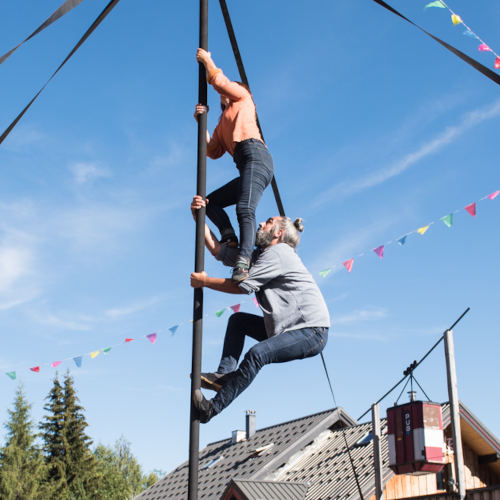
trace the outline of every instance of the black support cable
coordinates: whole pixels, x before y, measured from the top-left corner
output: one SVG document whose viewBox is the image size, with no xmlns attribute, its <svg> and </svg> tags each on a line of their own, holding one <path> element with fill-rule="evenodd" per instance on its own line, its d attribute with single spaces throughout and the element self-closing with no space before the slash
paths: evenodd
<svg viewBox="0 0 500 500">
<path fill-rule="evenodd" d="M 240 76 L 242 82 L 250 88 L 250 87 L 246 73 L 237 42 L 232 24 L 227 5 L 225 0 L 219 0 L 220 5 L 227 31 Z M 280 216 L 285 216 L 285 212 L 275 177 L 273 174 L 271 185 L 274 195 Z M 262 138 L 264 141 L 264 137 L 260 123 L 257 114 L 257 124 Z"/>
<path fill-rule="evenodd" d="M 0 137 L 0 144 L 2 144 L 5 139 L 38 97 L 50 82 L 60 70 L 79 48 L 90 36 L 93 32 L 101 23 L 105 18 L 118 3 L 121 0 L 110 0 L 110 1 L 70 52 L 56 70 L 38 92 L 18 115 L 2 134 Z"/>
<path fill-rule="evenodd" d="M 500 85 L 500 75 L 488 68 L 451 45 L 432 34 L 409 19 L 388 4 L 382 0 L 372 0 L 376 3 L 409 23 L 423 32 L 468 64 L 494 82 Z"/>
<path fill-rule="evenodd" d="M 447 329 L 445 331 L 438 340 L 431 348 L 419 361 L 412 364 L 412 370 L 419 366 L 441 342 L 444 338 L 444 334 L 445 332 L 453 329 L 471 309 L 468 307 L 451 326 Z M 398 382 L 377 401 L 376 404 L 380 403 L 386 397 L 397 387 L 405 380 L 408 375 L 409 374 L 405 373 L 404 377 Z M 360 420 L 372 409 L 370 408 L 360 416 L 357 420 Z"/>
<path fill-rule="evenodd" d="M 188 474 L 188 500 L 198 500 L 199 445 L 200 424 L 198 411 L 194 405 L 194 392 L 200 389 L 201 377 L 203 319 L 203 287 L 194 289 L 193 309 L 192 358 L 190 405 L 189 467 Z M 197 178 L 197 189 L 196 193 L 204 199 L 206 198 L 206 185 L 207 113 L 202 113 L 198 117 Z M 204 270 L 204 256 L 205 244 L 204 237 L 206 208 L 202 207 L 196 211 L 196 236 L 195 259 L 195 272 L 200 272 Z M 208 0 L 199 0 L 199 47 L 208 51 Z M 207 106 L 207 86 L 206 71 L 203 64 L 199 62 L 199 72 L 198 103 Z"/>
<path fill-rule="evenodd" d="M 352 468 L 359 495 L 361 500 L 364 500 L 364 498 L 361 487 L 356 470 L 354 463 L 347 440 L 345 433 L 345 428 L 343 427 L 341 428 L 344 440 L 345 445 L 348 455 L 351 467 Z M 329 375 L 325 361 L 322 352 L 321 357 L 323 365 L 326 375 L 334 403 L 334 407 L 338 409 L 338 408 L 331 381 Z"/>
<path fill-rule="evenodd" d="M 53 23 L 59 19 L 84 0 L 65 0 L 56 11 L 53 12 L 40 26 L 21 42 L 0 57 L 0 65 L 7 59 L 20 47 L 25 43 L 45 29 Z"/>
</svg>

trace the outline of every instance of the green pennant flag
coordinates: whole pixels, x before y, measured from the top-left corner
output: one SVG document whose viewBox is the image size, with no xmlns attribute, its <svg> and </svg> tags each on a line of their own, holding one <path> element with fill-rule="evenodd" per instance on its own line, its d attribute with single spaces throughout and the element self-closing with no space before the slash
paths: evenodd
<svg viewBox="0 0 500 500">
<path fill-rule="evenodd" d="M 222 309 L 218 311 L 215 313 L 217 317 L 221 317 L 224 313 L 226 310 L 226 308 L 225 308 L 223 309 Z"/>
<path fill-rule="evenodd" d="M 453 223 L 453 214 L 449 214 L 449 215 L 442 217 L 441 219 L 443 222 L 447 227 L 451 227 Z"/>
<path fill-rule="evenodd" d="M 331 268 L 330 268 L 323 270 L 319 272 L 320 276 L 323 278 L 324 278 L 331 272 Z"/>
<path fill-rule="evenodd" d="M 441 0 L 436 0 L 427 4 L 424 8 L 434 7 L 441 8 L 446 8 L 446 7 Z"/>
<path fill-rule="evenodd" d="M 102 352 L 105 353 L 106 353 L 110 352 L 112 348 L 110 347 L 106 348 L 104 348 Z"/>
<path fill-rule="evenodd" d="M 7 372 L 6 375 L 13 380 L 17 379 L 16 378 L 16 372 L 14 371 L 10 371 L 12 372 Z"/>
</svg>

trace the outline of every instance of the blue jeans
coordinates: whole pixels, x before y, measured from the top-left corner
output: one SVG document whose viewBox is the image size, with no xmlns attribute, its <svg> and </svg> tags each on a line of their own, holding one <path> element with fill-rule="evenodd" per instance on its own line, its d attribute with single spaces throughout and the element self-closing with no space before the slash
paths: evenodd
<svg viewBox="0 0 500 500">
<path fill-rule="evenodd" d="M 255 212 L 263 192 L 270 183 L 273 177 L 273 163 L 272 158 L 267 148 L 259 139 L 248 139 L 237 144 L 234 150 L 233 159 L 241 175 L 208 195 L 209 202 L 206 209 L 207 217 L 218 227 L 222 238 L 234 235 L 235 233 L 229 218 L 223 208 L 236 204 L 236 211 L 240 232 L 240 255 L 250 258 L 255 244 L 256 226 Z"/>
<path fill-rule="evenodd" d="M 217 372 L 226 374 L 223 387 L 211 401 L 215 412 L 219 413 L 226 407 L 243 391 L 247 388 L 264 365 L 272 363 L 280 363 L 314 356 L 320 353 L 326 344 L 328 337 L 328 328 L 315 327 L 305 328 L 290 331 L 268 338 L 265 330 L 263 317 L 241 312 L 232 315 L 228 322 L 221 361 Z M 248 351 L 237 369 L 237 364 L 242 352 L 245 336 L 249 336 L 260 342 Z"/>
</svg>

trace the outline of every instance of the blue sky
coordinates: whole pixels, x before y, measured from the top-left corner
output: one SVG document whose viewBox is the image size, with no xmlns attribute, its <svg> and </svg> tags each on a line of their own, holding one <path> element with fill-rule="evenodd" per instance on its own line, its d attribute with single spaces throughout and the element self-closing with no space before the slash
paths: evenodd
<svg viewBox="0 0 500 500">
<path fill-rule="evenodd" d="M 498 160 L 500 98 L 497 86 L 414 28 L 369 1 L 259 2 L 228 2 L 286 210 L 291 217 L 303 216 L 306 228 L 298 252 L 321 285 L 334 324 L 325 353 L 338 404 L 356 418 L 400 378 L 413 359 L 419 359 L 468 305 L 472 310 L 454 332 L 460 399 L 496 434 L 500 436 L 498 387 L 499 317 L 499 198 L 480 202 L 474 219 L 462 207 L 500 188 Z M 59 373 L 71 370 L 94 441 L 110 445 L 123 434 L 145 470 L 171 470 L 188 456 L 192 294 L 188 279 L 194 263 L 194 226 L 187 206 L 195 190 L 196 128 L 192 115 L 197 96 L 198 2 L 122 1 L 44 92 L 0 148 L 0 318 L 2 334 L 0 373 L 16 370 L 38 421 L 55 372 L 46 364 L 121 343 L 126 336 L 137 340 L 91 359 L 86 355 L 79 370 L 70 360 L 60 364 Z M 201 431 L 201 445 L 230 436 L 233 429 L 243 428 L 245 409 L 256 409 L 258 428 L 330 408 L 333 403 L 319 358 L 264 368 L 250 388 Z M 45 82 L 107 2 L 88 0 L 23 47 L 1 66 L 2 131 Z M 477 52 L 477 43 L 452 25 L 446 10 L 424 9 L 425 1 L 393 0 L 393 5 L 422 26 L 492 68 L 492 54 Z M 59 6 L 59 0 L 3 3 L 0 18 L 0 52 L 8 51 Z M 206 292 L 203 370 L 216 369 L 228 313 L 217 319 L 214 312 L 244 300 L 241 310 L 256 311 L 251 298 Z M 450 0 L 450 6 L 496 51 L 500 50 L 499 4 L 485 0 Z M 447 401 L 444 356 L 440 346 L 416 372 L 417 379 L 432 400 Z M 231 78 L 238 76 L 216 1 L 211 3 L 209 46 L 215 60 Z M 228 156 L 208 163 L 208 191 L 235 177 L 235 167 Z M 5 422 L 17 385 L 3 374 L 0 378 L 0 418 Z M 411 234 L 405 246 L 389 245 L 381 261 L 371 249 L 436 220 L 423 236 Z M 277 213 L 270 188 L 258 208 L 258 221 Z M 317 273 L 364 252 L 350 272 L 335 268 L 324 280 Z M 217 123 L 217 95 L 209 90 L 209 129 Z M 227 277 L 228 271 L 206 257 L 207 273 Z M 450 229 L 438 219 L 460 208 Z M 154 346 L 144 336 L 159 333 Z M 174 337 L 167 329 L 182 322 Z M 41 364 L 39 375 L 28 369 Z M 397 392 L 384 402 L 392 406 Z"/>
</svg>

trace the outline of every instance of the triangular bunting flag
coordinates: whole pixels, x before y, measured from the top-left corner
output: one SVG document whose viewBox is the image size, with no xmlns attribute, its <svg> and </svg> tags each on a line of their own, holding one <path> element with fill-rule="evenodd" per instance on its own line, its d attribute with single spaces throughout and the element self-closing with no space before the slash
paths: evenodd
<svg viewBox="0 0 500 500">
<path fill-rule="evenodd" d="M 453 25 L 457 25 L 461 23 L 462 23 L 461 17 L 456 14 L 452 14 L 451 18 Z"/>
<path fill-rule="evenodd" d="M 469 29 L 467 27 L 466 31 L 463 32 L 464 35 L 474 38 L 477 38 L 475 34 Z"/>
<path fill-rule="evenodd" d="M 465 209 L 472 217 L 476 216 L 476 203 L 474 202 L 465 207 Z"/>
<path fill-rule="evenodd" d="M 437 1 L 433 1 L 427 4 L 424 8 L 434 7 L 441 8 L 446 8 L 444 4 L 443 4 L 441 0 L 435 0 Z"/>
<path fill-rule="evenodd" d="M 155 343 L 157 339 L 157 334 L 155 333 L 151 333 L 153 334 L 146 335 L 147 339 L 153 344 Z"/>
<path fill-rule="evenodd" d="M 500 193 L 500 190 L 496 191 L 495 192 L 490 194 L 489 196 L 488 194 L 488 198 L 491 200 L 495 199 Z"/>
<path fill-rule="evenodd" d="M 222 309 L 218 311 L 215 313 L 217 317 L 221 317 L 224 313 L 226 310 L 226 308 L 225 308 L 223 309 Z"/>
<path fill-rule="evenodd" d="M 74 357 L 73 360 L 76 366 L 79 368 L 82 366 L 82 356 L 76 356 L 78 357 Z"/>
<path fill-rule="evenodd" d="M 451 227 L 453 223 L 453 214 L 449 214 L 441 218 L 441 219 L 446 226 Z"/>
<path fill-rule="evenodd" d="M 97 357 L 100 353 L 102 351 L 98 350 L 90 353 L 90 357 L 93 359 Z"/>
<path fill-rule="evenodd" d="M 323 278 L 324 278 L 331 272 L 331 268 L 330 268 L 323 270 L 319 272 L 320 276 Z"/>
<path fill-rule="evenodd" d="M 31 367 L 30 370 L 36 373 L 39 373 L 40 371 L 40 366 L 34 366 L 36 367 Z"/>
<path fill-rule="evenodd" d="M 174 335 L 176 332 L 179 326 L 180 325 L 176 325 L 171 327 L 170 326 L 169 330 L 171 333 L 171 335 Z"/>
<path fill-rule="evenodd" d="M 124 342 L 126 343 L 136 340 L 133 338 L 125 338 Z"/>
<path fill-rule="evenodd" d="M 379 257 L 380 258 L 382 259 L 384 254 L 384 245 L 381 245 L 373 250 Z"/>
<path fill-rule="evenodd" d="M 478 50 L 481 51 L 485 52 L 486 51 L 491 51 L 491 48 L 484 43 L 483 43 L 479 45 Z"/>
<path fill-rule="evenodd" d="M 421 235 L 422 235 L 428 230 L 430 225 L 426 225 L 428 226 L 424 226 L 418 229 L 417 228 L 417 232 Z"/>
<path fill-rule="evenodd" d="M 6 375 L 13 380 L 17 379 L 16 378 L 16 372 L 14 371 L 10 371 L 12 372 L 7 372 Z"/>
<path fill-rule="evenodd" d="M 55 367 L 59 366 L 62 362 L 63 361 L 54 361 L 56 362 L 52 362 L 51 365 L 51 366 L 55 368 Z"/>
<path fill-rule="evenodd" d="M 241 304 L 235 304 L 237 305 L 230 306 L 234 313 L 238 313 L 240 310 Z"/>
<path fill-rule="evenodd" d="M 344 267 L 346 268 L 348 272 L 351 272 L 353 265 L 354 259 L 352 258 L 343 263 Z"/>
<path fill-rule="evenodd" d="M 500 57 L 496 57 L 494 66 L 496 70 L 497 69 L 500 69 Z"/>
<path fill-rule="evenodd" d="M 406 243 L 407 235 L 404 236 L 397 240 L 398 244 L 400 244 L 402 246 Z"/>
<path fill-rule="evenodd" d="M 253 297 L 252 298 L 252 299 L 256 307 L 259 308 L 259 304 L 255 296 Z"/>
<path fill-rule="evenodd" d="M 103 353 L 106 354 L 110 352 L 112 348 L 110 347 L 106 348 L 103 349 Z"/>
</svg>

